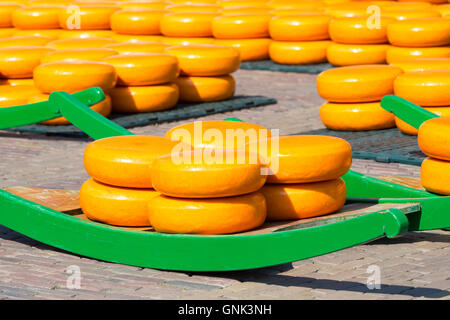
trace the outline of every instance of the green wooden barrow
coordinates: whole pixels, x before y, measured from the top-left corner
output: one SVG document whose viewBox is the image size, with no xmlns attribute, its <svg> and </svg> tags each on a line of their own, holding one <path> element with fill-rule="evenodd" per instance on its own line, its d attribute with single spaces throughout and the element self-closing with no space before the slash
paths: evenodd
<svg viewBox="0 0 450 320">
<path fill-rule="evenodd" d="M 76 254 L 107 261 L 137 266 L 171 270 L 192 271 L 219 271 L 249 269 L 286 263 L 329 253 L 384 237 L 396 237 L 408 232 L 450 227 L 450 197 L 435 195 L 422 190 L 370 177 L 350 170 L 344 177 L 348 191 L 348 201 L 340 212 L 322 217 L 286 222 L 268 223 L 256 230 L 232 235 L 191 235 L 158 233 L 149 228 L 125 228 L 112 226 L 87 220 L 79 209 L 76 197 L 72 199 L 76 209 L 60 206 L 51 207 L 37 198 L 22 196 L 0 189 L 0 224 L 41 242 Z M 90 109 L 85 105 L 104 98 L 102 91 L 96 88 L 79 95 L 70 95 L 64 92 L 51 93 L 48 103 L 39 104 L 40 113 L 47 116 L 63 116 L 94 139 L 120 135 L 132 135 L 129 131 L 113 123 Z M 0 110 L 3 127 L 9 120 L 16 125 L 20 122 L 14 106 L 11 111 L 3 113 L 6 108 Z M 26 114 L 22 105 L 21 119 L 44 119 Z M 53 191 L 61 196 L 65 191 L 40 190 L 48 197 Z"/>
</svg>

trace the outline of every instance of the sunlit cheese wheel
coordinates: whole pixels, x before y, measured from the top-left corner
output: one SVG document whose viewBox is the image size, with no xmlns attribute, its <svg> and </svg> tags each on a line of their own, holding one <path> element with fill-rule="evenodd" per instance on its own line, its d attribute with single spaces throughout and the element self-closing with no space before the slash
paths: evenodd
<svg viewBox="0 0 450 320">
<path fill-rule="evenodd" d="M 345 182 L 340 178 L 322 182 L 295 184 L 267 184 L 261 189 L 261 193 L 265 196 L 267 207 L 267 220 L 292 220 L 310 218 L 329 214 L 339 210 L 345 204 L 346 198 L 346 189 Z"/>
<path fill-rule="evenodd" d="M 307 14 L 303 15 L 273 17 L 270 22 L 269 29 L 270 37 L 275 40 L 282 41 L 305 41 L 324 40 L 329 39 L 328 28 L 330 17 L 323 15 L 310 15 Z"/>
<path fill-rule="evenodd" d="M 446 46 L 440 47 L 427 47 L 421 48 L 415 47 L 417 48 L 401 47 L 392 46 L 387 49 L 386 56 L 387 63 L 392 64 L 397 62 L 419 58 L 450 58 L 450 47 Z"/>
<path fill-rule="evenodd" d="M 176 4 L 170 5 L 165 8 L 167 11 L 174 12 L 218 12 L 221 7 L 215 4 L 201 3 L 188 3 L 190 2 L 183 4 Z"/>
<path fill-rule="evenodd" d="M 395 127 L 394 116 L 392 113 L 388 112 L 381 107 L 379 102 L 359 103 L 331 103 L 329 102 L 322 105 L 320 109 L 320 117 L 324 125 L 331 130 L 344 131 L 359 131 L 385 129 Z"/>
<path fill-rule="evenodd" d="M 292 0 L 284 1 L 277 1 L 272 0 L 267 3 L 267 6 L 271 8 L 278 9 L 315 9 L 322 8 L 323 6 L 323 2 L 321 1 L 290 1 Z"/>
<path fill-rule="evenodd" d="M 44 46 L 49 42 L 53 40 L 51 37 L 47 36 L 14 36 L 6 38 L 1 38 L 0 41 L 0 48 L 18 47 L 37 46 Z"/>
<path fill-rule="evenodd" d="M 54 91 L 65 91 L 71 93 L 98 86 L 104 90 L 108 90 L 114 87 L 116 83 L 117 77 L 114 67 L 108 63 L 89 61 L 63 61 L 59 62 L 53 62 L 42 64 L 34 69 L 34 81 L 37 88 L 44 93 L 50 93 Z"/>
<path fill-rule="evenodd" d="M 402 70 L 396 66 L 378 65 L 363 65 L 361 66 L 349 66 L 336 68 L 323 71 L 317 78 L 317 89 L 320 96 L 326 100 L 333 102 L 345 103 L 378 101 L 385 96 L 393 93 L 393 85 L 395 78 L 401 74 Z"/>
<path fill-rule="evenodd" d="M 347 44 L 379 44 L 388 42 L 387 33 L 387 25 L 396 20 L 392 18 L 381 18 L 377 20 L 370 21 L 370 16 L 356 16 L 354 17 L 342 17 L 331 20 L 329 27 L 330 38 L 335 42 Z"/>
<path fill-rule="evenodd" d="M 171 13 L 164 15 L 160 23 L 161 33 L 166 36 L 173 37 L 208 37 L 212 36 L 212 22 L 217 13 L 209 12 L 186 12 L 188 13 L 179 12 L 177 13 Z"/>
<path fill-rule="evenodd" d="M 207 121 L 197 121 L 184 124 L 171 128 L 164 136 L 172 140 L 178 140 L 188 144 L 196 148 L 208 148 L 231 149 L 236 149 L 245 150 L 246 144 L 252 141 L 260 139 L 265 139 L 271 137 L 271 131 L 259 125 L 243 122 L 219 120 L 211 120 Z"/>
<path fill-rule="evenodd" d="M 301 41 L 297 42 L 283 41 L 272 41 L 269 47 L 269 54 L 271 59 L 275 62 L 281 64 L 312 64 L 326 62 L 327 48 L 332 42 L 330 41 Z"/>
<path fill-rule="evenodd" d="M 213 44 L 230 46 L 236 49 L 240 52 L 240 57 L 241 61 L 251 61 L 264 60 L 269 59 L 269 47 L 272 40 L 268 38 L 259 38 L 255 39 L 234 39 L 236 40 L 228 39 L 216 39 Z"/>
<path fill-rule="evenodd" d="M 450 3 L 448 4 L 439 5 L 432 7 L 440 13 L 442 17 L 446 17 L 450 16 Z"/>
<path fill-rule="evenodd" d="M 450 195 L 450 184 L 447 182 L 450 181 L 450 161 L 445 161 L 437 159 L 431 158 L 427 158 L 422 162 L 421 167 L 420 177 L 422 186 L 428 191 L 439 194 L 446 195 Z"/>
<path fill-rule="evenodd" d="M 60 32 L 57 39 L 83 38 L 110 38 L 115 34 L 113 31 L 109 30 L 64 30 L 60 29 Z"/>
<path fill-rule="evenodd" d="M 110 90 L 109 93 L 112 98 L 112 103 L 113 111 L 117 113 L 128 113 L 151 112 L 166 110 L 175 106 L 179 98 L 179 88 L 174 84 L 162 84 L 164 85 L 142 86 L 132 86 L 122 87 L 118 86 Z"/>
<path fill-rule="evenodd" d="M 45 63 L 59 61 L 75 61 L 79 60 L 88 61 L 103 61 L 104 58 L 114 55 L 118 55 L 118 52 L 112 49 L 106 48 L 83 48 L 79 49 L 53 50 L 42 57 L 41 63 Z"/>
<path fill-rule="evenodd" d="M 410 125 L 399 118 L 395 116 L 395 122 L 398 129 L 403 133 L 410 135 L 418 135 L 418 129 L 415 128 Z M 441 117 L 450 117 L 450 106 L 446 107 L 425 107 L 424 109 L 433 113 Z"/>
<path fill-rule="evenodd" d="M 405 72 L 423 71 L 428 70 L 450 69 L 450 58 L 416 58 L 418 59 L 413 59 L 402 61 L 395 61 L 391 64 L 399 67 Z"/>
<path fill-rule="evenodd" d="M 75 1 L 67 0 L 29 0 L 31 1 L 24 0 L 20 0 L 20 2 L 22 2 L 26 3 L 27 6 L 59 6 L 65 6 L 69 5 Z"/>
<path fill-rule="evenodd" d="M 68 49 L 89 48 L 100 48 L 104 46 L 115 42 L 109 38 L 91 37 L 93 38 L 73 38 L 54 40 L 46 44 L 48 47 L 60 50 Z"/>
<path fill-rule="evenodd" d="M 273 16 L 289 16 L 301 14 L 309 14 L 307 15 L 316 14 L 324 14 L 326 10 L 322 9 L 274 9 L 269 12 Z"/>
<path fill-rule="evenodd" d="M 14 36 L 46 36 L 50 37 L 54 40 L 58 39 L 60 35 L 63 30 L 61 29 L 28 29 L 18 30 L 18 29 L 14 32 Z"/>
<path fill-rule="evenodd" d="M 163 196 L 154 197 L 148 202 L 149 212 L 149 218 L 154 229 L 159 232 L 181 234 L 226 234 L 246 231 L 256 228 L 263 224 L 266 218 L 266 203 L 264 197 L 260 192 L 250 194 L 241 196 L 215 199 L 188 199 L 174 198 Z"/>
<path fill-rule="evenodd" d="M 341 3 L 331 4 L 325 7 L 325 13 L 330 16 L 334 18 L 351 17 L 368 15 L 369 14 L 373 14 L 373 12 L 368 12 L 368 9 L 371 4 L 370 2 L 345 2 Z"/>
<path fill-rule="evenodd" d="M 111 39 L 118 43 L 131 42 L 164 42 L 164 37 L 160 35 L 130 35 L 116 34 L 116 33 L 111 36 Z"/>
<path fill-rule="evenodd" d="M 210 44 L 214 44 L 215 40 L 214 38 L 210 37 L 165 37 L 161 40 L 164 44 L 168 44 L 171 46 L 189 45 Z"/>
<path fill-rule="evenodd" d="M 33 71 L 41 62 L 41 58 L 46 54 L 55 50 L 45 47 L 32 46 L 28 47 L 13 47 L 0 49 L 0 78 L 29 78 L 33 76 Z"/>
<path fill-rule="evenodd" d="M 7 38 L 8 38 L 14 35 L 18 32 L 18 30 L 14 28 L 0 28 L 0 39 Z"/>
<path fill-rule="evenodd" d="M 398 9 L 394 7 L 392 8 L 387 8 L 382 11 L 382 16 L 387 17 L 393 18 L 400 21 L 409 19 L 422 18 L 438 18 L 441 16 L 439 12 L 438 11 L 431 8 L 425 9 Z"/>
<path fill-rule="evenodd" d="M 219 12 L 223 15 L 244 14 L 270 14 L 272 9 L 264 6 L 246 6 L 240 5 L 238 6 L 226 7 L 222 8 Z"/>
<path fill-rule="evenodd" d="M 388 7 L 399 9 L 422 10 L 431 8 L 431 1 L 426 0 L 422 1 L 422 0 L 417 1 L 406 0 L 408 1 L 403 1 L 399 0 L 401 1 L 392 2 Z"/>
<path fill-rule="evenodd" d="M 239 51 L 229 46 L 211 45 L 191 45 L 187 46 L 178 46 L 170 47 L 165 50 L 166 53 L 176 56 L 178 60 L 181 75 L 198 76 L 219 76 L 231 73 L 237 70 L 240 65 L 240 55 Z"/>
<path fill-rule="evenodd" d="M 158 42 L 150 42 L 133 42 L 117 43 L 106 45 L 104 48 L 112 49 L 120 54 L 143 53 L 163 53 L 166 48 L 170 46 L 170 45 Z"/>
<path fill-rule="evenodd" d="M 378 44 L 369 45 L 357 44 L 347 44 L 333 43 L 327 47 L 327 60 L 332 64 L 338 66 L 363 65 L 368 64 L 382 64 L 386 62 L 386 53 L 390 45 Z"/>
<path fill-rule="evenodd" d="M 417 19 L 409 19 L 392 23 L 388 27 L 388 34 L 389 42 L 395 46 L 410 47 L 429 47 L 442 46 L 450 44 L 450 23 L 441 18 L 419 18 Z"/>
<path fill-rule="evenodd" d="M 230 99 L 234 95 L 235 89 L 235 80 L 230 74 L 225 76 L 209 77 L 179 77 L 173 82 L 179 87 L 180 93 L 180 101 L 189 102 L 210 102 Z"/>
<path fill-rule="evenodd" d="M 443 118 L 436 118 L 425 121 L 419 128 L 418 137 L 418 144 L 423 153 L 424 153 L 430 157 L 443 160 L 450 161 L 450 118 L 445 117 Z"/>
<path fill-rule="evenodd" d="M 232 15 L 225 15 L 214 18 L 212 25 L 213 37 L 220 39 L 238 39 L 261 38 L 265 38 L 269 37 L 269 24 L 271 16 L 267 14 L 234 14 Z"/>
<path fill-rule="evenodd" d="M 152 189 L 141 189 L 123 188 L 111 186 L 98 182 L 91 178 L 82 184 L 80 191 L 80 206 L 84 214 L 91 220 L 113 225 L 127 227 L 137 227 L 150 226 L 148 215 L 148 201 L 160 194 Z"/>
<path fill-rule="evenodd" d="M 0 107 L 6 107 L 27 104 L 28 98 L 39 93 L 39 90 L 32 86 L 25 86 L 27 85 L 20 86 L 0 85 Z"/>
<path fill-rule="evenodd" d="M 121 10 L 114 13 L 111 17 L 111 29 L 116 32 L 120 34 L 152 35 L 156 35 L 160 34 L 160 22 L 162 18 L 167 11 L 163 10 L 145 9 L 129 9 L 127 10 Z"/>
<path fill-rule="evenodd" d="M 173 81 L 179 75 L 179 68 L 177 58 L 171 55 L 162 53 L 135 53 L 133 54 L 122 54 L 105 58 L 104 61 L 112 65 L 116 70 L 118 78 L 117 85 L 128 86 L 155 85 Z"/>
<path fill-rule="evenodd" d="M 22 85 L 29 86 L 34 86 L 34 82 L 33 78 L 27 78 L 23 79 L 0 79 L 0 85 L 19 86 L 24 86 Z"/>
<path fill-rule="evenodd" d="M 12 15 L 14 11 L 23 7 L 24 6 L 19 3 L 9 2 L 5 3 L 0 3 L 0 28 L 8 28 L 13 26 L 12 21 Z"/>
<path fill-rule="evenodd" d="M 136 1 L 124 1 L 119 3 L 119 7 L 123 9 L 163 9 L 172 4 L 172 2 L 166 1 L 159 1 L 155 0 L 155 1 L 142 0 L 138 0 Z"/>
<path fill-rule="evenodd" d="M 64 7 L 60 6 L 29 6 L 31 7 L 20 8 L 15 11 L 12 15 L 12 22 L 14 27 L 21 29 L 55 29 L 60 28 L 58 16 L 60 12 L 64 10 Z"/>
<path fill-rule="evenodd" d="M 450 103 L 450 70 L 430 70 L 424 71 L 409 72 L 402 75 L 397 78 L 394 83 L 394 94 L 407 100 L 422 106 L 448 106 Z"/>
<path fill-rule="evenodd" d="M 268 165 L 269 169 L 269 174 L 267 178 L 267 183 L 303 183 L 316 182 L 337 179 L 348 171 L 351 165 L 352 159 L 352 152 L 350 144 L 343 139 L 329 136 L 307 135 L 290 135 L 257 140 L 248 144 L 249 151 L 254 152 L 257 150 L 264 165 Z"/>
<path fill-rule="evenodd" d="M 97 5 L 92 5 L 84 4 L 79 6 L 75 9 L 69 11 L 70 7 L 66 10 L 61 11 L 59 15 L 59 19 L 60 27 L 67 29 L 92 30 L 110 29 L 110 17 L 115 11 L 119 10 L 119 6 Z"/>
</svg>

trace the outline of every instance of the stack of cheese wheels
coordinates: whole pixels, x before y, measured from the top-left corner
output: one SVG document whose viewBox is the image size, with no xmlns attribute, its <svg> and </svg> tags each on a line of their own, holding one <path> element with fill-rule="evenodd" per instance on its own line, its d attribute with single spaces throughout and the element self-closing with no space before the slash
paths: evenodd
<svg viewBox="0 0 450 320">
<path fill-rule="evenodd" d="M 80 204 L 84 213 L 89 219 L 113 225 L 131 227 L 141 227 L 150 226 L 148 215 L 148 200 L 160 194 L 152 188 L 152 174 L 154 160 L 160 156 L 171 153 L 179 143 L 163 137 L 145 136 L 117 136 L 98 140 L 91 143 L 86 147 L 84 155 L 84 166 L 91 178 L 82 185 L 80 192 Z"/>
<path fill-rule="evenodd" d="M 268 175 L 266 184 L 261 190 L 267 201 L 267 220 L 284 220 L 309 218 L 327 214 L 337 211 L 344 205 L 346 198 L 346 190 L 345 183 L 340 177 L 348 171 L 351 165 L 352 153 L 350 144 L 344 140 L 336 137 L 305 135 L 275 137 L 248 143 L 249 151 L 257 150 L 262 159 L 266 159 L 265 163 Z"/>
<path fill-rule="evenodd" d="M 41 35 L 48 36 L 54 39 L 58 38 L 62 31 L 59 22 L 59 13 L 65 9 L 65 6 L 61 5 L 44 5 L 32 5 L 15 10 L 12 15 L 12 20 L 13 26 L 18 30 L 15 32 L 15 36 L 35 35 Z"/>
<path fill-rule="evenodd" d="M 180 68 L 180 77 L 174 81 L 180 89 L 180 100 L 187 102 L 206 102 L 226 100 L 232 97 L 235 91 L 235 82 L 234 77 L 230 74 L 238 69 L 240 64 L 240 56 L 239 51 L 231 47 L 227 46 L 204 44 L 192 45 L 168 47 L 165 51 L 169 54 L 175 56 L 178 61 Z"/>
<path fill-rule="evenodd" d="M 329 101 L 321 106 L 320 115 L 322 121 L 326 127 L 333 130 L 352 131 L 357 131 L 372 130 L 390 128 L 395 126 L 395 120 L 393 114 L 384 110 L 380 105 L 380 100 L 386 95 L 393 94 L 394 90 L 394 80 L 403 72 L 399 67 L 384 65 L 363 65 L 359 66 L 352 66 L 340 67 L 323 71 L 317 78 L 317 87 L 319 95 Z"/>
<path fill-rule="evenodd" d="M 446 69 L 414 71 L 404 73 L 397 78 L 394 83 L 394 94 L 418 105 L 423 107 L 429 111 L 434 113 L 442 117 L 446 117 L 450 116 L 450 68 Z M 397 126 L 403 133 L 411 135 L 417 135 L 417 130 L 400 119 L 396 117 L 395 120 Z"/>
</svg>

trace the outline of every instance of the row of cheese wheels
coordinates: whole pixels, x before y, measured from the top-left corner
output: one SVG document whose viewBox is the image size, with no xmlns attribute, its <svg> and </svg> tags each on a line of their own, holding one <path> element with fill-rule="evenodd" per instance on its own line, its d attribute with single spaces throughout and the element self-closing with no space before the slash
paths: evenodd
<svg viewBox="0 0 450 320">
<path fill-rule="evenodd" d="M 351 166 L 351 147 L 346 141 L 338 138 L 321 136 L 296 136 L 274 137 L 269 130 L 253 124 L 229 121 L 198 121 L 173 128 L 167 132 L 165 137 L 139 136 L 126 136 L 101 139 L 89 144 L 84 153 L 84 165 L 91 178 L 82 185 L 80 193 L 81 208 L 88 218 L 108 224 L 124 226 L 152 226 L 156 231 L 176 233 L 218 234 L 240 232 L 258 227 L 266 220 L 283 220 L 307 218 L 326 214 L 336 211 L 344 204 L 346 195 L 345 183 L 340 178 Z M 230 134 L 239 141 L 230 145 Z"/>
</svg>

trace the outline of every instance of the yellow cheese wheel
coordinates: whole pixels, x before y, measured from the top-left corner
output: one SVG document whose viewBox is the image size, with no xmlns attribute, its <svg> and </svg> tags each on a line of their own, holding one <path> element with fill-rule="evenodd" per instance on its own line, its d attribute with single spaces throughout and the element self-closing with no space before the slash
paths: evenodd
<svg viewBox="0 0 450 320">
<path fill-rule="evenodd" d="M 110 17 L 115 11 L 119 10 L 119 7 L 112 5 L 94 5 L 84 4 L 82 5 L 78 5 L 77 10 L 65 10 L 60 12 L 59 17 L 59 22 L 61 27 L 65 29 L 94 30 L 110 29 Z"/>
<path fill-rule="evenodd" d="M 450 179 L 450 162 L 431 158 L 427 158 L 422 162 L 420 175 L 421 179 L 421 183 L 425 189 L 431 192 L 444 195 L 450 195 L 450 186 L 448 182 Z"/>
<path fill-rule="evenodd" d="M 270 20 L 269 29 L 270 37 L 275 40 L 282 41 L 305 41 L 324 40 L 329 39 L 328 28 L 330 21 L 330 17 L 318 14 L 304 14 L 302 15 L 274 17 Z"/>
<path fill-rule="evenodd" d="M 188 3 L 177 4 L 173 4 L 166 7 L 165 9 L 171 12 L 218 12 L 221 7 L 215 4 L 201 3 L 192 3 L 186 2 Z"/>
<path fill-rule="evenodd" d="M 111 39 L 116 42 L 120 43 L 129 42 L 163 42 L 164 37 L 160 35 L 130 35 L 116 34 L 115 32 L 115 34 L 111 36 Z"/>
<path fill-rule="evenodd" d="M 434 6 L 433 8 L 438 11 L 441 15 L 443 17 L 450 17 L 450 2 L 449 4 L 445 4 Z"/>
<path fill-rule="evenodd" d="M 393 2 L 392 1 L 390 5 L 386 6 L 389 7 L 397 9 L 403 9 L 418 10 L 429 9 L 431 8 L 431 4 L 427 0 L 423 1 L 413 1 L 409 0 L 404 2 L 400 1 Z"/>
<path fill-rule="evenodd" d="M 24 85 L 20 86 L 0 85 L 0 107 L 6 107 L 27 104 L 28 98 L 39 93 L 35 86 L 30 86 Z"/>
<path fill-rule="evenodd" d="M 418 129 L 416 129 L 407 123 L 397 117 L 395 117 L 395 122 L 398 129 L 403 133 L 409 135 L 418 135 Z M 441 117 L 450 117 L 450 106 L 448 107 L 424 107 L 424 110 L 425 109 L 440 116 Z"/>
<path fill-rule="evenodd" d="M 170 233 L 193 234 L 227 234 L 245 231 L 256 228 L 264 223 L 266 216 L 266 204 L 264 196 L 261 193 L 257 192 L 247 195 L 233 197 L 214 199 L 184 199 L 167 197 L 162 195 L 152 198 L 149 202 L 149 218 L 154 229 L 159 232 Z"/>
<path fill-rule="evenodd" d="M 69 5 L 75 1 L 65 0 L 29 0 L 31 1 L 23 0 L 25 1 L 20 0 L 20 2 L 22 2 L 26 4 L 28 6 L 57 6 L 57 5 L 61 6 L 65 6 Z"/>
<path fill-rule="evenodd" d="M 325 9 L 274 9 L 269 12 L 273 16 L 289 16 L 301 14 L 309 14 L 307 15 L 316 14 L 323 14 L 325 13 Z"/>
<path fill-rule="evenodd" d="M 160 23 L 161 33 L 166 36 L 173 37 L 208 37 L 212 36 L 212 22 L 217 13 L 211 12 L 189 12 L 185 13 L 181 12 L 165 14 Z"/>
<path fill-rule="evenodd" d="M 212 32 L 214 37 L 220 39 L 238 39 L 261 38 L 265 38 L 269 37 L 269 24 L 271 16 L 267 14 L 232 14 L 228 15 L 224 15 L 214 18 L 212 25 Z"/>
<path fill-rule="evenodd" d="M 0 39 L 7 38 L 8 38 L 14 35 L 18 32 L 18 30 L 14 28 L 0 28 Z"/>
<path fill-rule="evenodd" d="M 12 22 L 15 27 L 21 29 L 55 29 L 60 28 L 58 16 L 60 12 L 64 10 L 64 7 L 60 6 L 31 6 L 17 9 L 12 15 Z"/>
<path fill-rule="evenodd" d="M 337 179 L 348 171 L 351 165 L 352 159 L 352 152 L 350 144 L 343 139 L 329 136 L 307 135 L 294 135 L 288 136 L 274 137 L 249 143 L 249 151 L 257 150 L 262 159 L 267 159 L 269 167 L 270 174 L 267 179 L 267 183 L 303 183 L 316 182 Z"/>
<path fill-rule="evenodd" d="M 107 224 L 126 227 L 137 227 L 150 226 L 148 215 L 148 201 L 160 194 L 152 189 L 139 189 L 123 188 L 111 186 L 98 182 L 93 179 L 89 179 L 81 185 L 80 194 L 80 205 L 83 212 L 89 219 Z"/>
<path fill-rule="evenodd" d="M 450 44 L 450 23 L 441 18 L 419 18 L 415 19 L 410 19 L 399 21 L 392 23 L 388 26 L 388 34 L 389 42 L 395 46 L 410 47 L 429 47 L 442 46 Z"/>
<path fill-rule="evenodd" d="M 13 26 L 12 21 L 12 15 L 14 11 L 23 7 L 24 6 L 19 3 L 9 2 L 5 3 L 0 3 L 0 28 L 8 28 Z"/>
<path fill-rule="evenodd" d="M 41 62 L 41 58 L 47 53 L 53 51 L 53 49 L 44 47 L 34 46 L 28 47 L 12 47 L 0 49 L 0 78 L 29 78 L 33 76 L 33 71 Z"/>
<path fill-rule="evenodd" d="M 419 58 L 401 61 L 395 61 L 391 64 L 399 67 L 405 72 L 423 71 L 428 70 L 450 69 L 450 57 L 448 58 Z"/>
<path fill-rule="evenodd" d="M 189 102 L 208 102 L 225 100 L 229 99 L 234 95 L 235 89 L 235 80 L 230 74 L 225 76 L 209 77 L 179 77 L 173 82 L 179 87 L 180 93 L 180 101 Z"/>
<path fill-rule="evenodd" d="M 367 45 L 357 44 L 347 44 L 333 43 L 327 47 L 327 60 L 332 64 L 338 66 L 364 65 L 367 64 L 384 64 L 386 61 L 386 53 L 390 45 L 380 44 Z"/>
<path fill-rule="evenodd" d="M 22 30 L 17 30 L 14 32 L 14 36 L 46 36 L 50 37 L 54 40 L 58 39 L 58 38 L 63 30 L 61 29 L 24 29 Z"/>
<path fill-rule="evenodd" d="M 161 41 L 166 44 L 168 44 L 171 46 L 189 45 L 208 44 L 214 44 L 214 38 L 210 37 L 163 37 Z"/>
<path fill-rule="evenodd" d="M 127 10 L 121 10 L 114 13 L 111 17 L 111 29 L 116 32 L 120 34 L 152 35 L 156 35 L 160 34 L 160 22 L 162 18 L 167 11 L 166 10 L 144 9 L 129 9 Z"/>
<path fill-rule="evenodd" d="M 382 97 L 393 93 L 393 85 L 395 78 L 401 74 L 402 70 L 396 66 L 378 65 L 363 65 L 361 66 L 349 66 L 330 69 L 322 72 L 317 78 L 317 87 L 319 95 L 326 100 L 333 102 L 347 103 L 379 101 Z"/>
<path fill-rule="evenodd" d="M 394 7 L 390 8 L 387 8 L 382 11 L 382 16 L 387 17 L 393 18 L 397 20 L 403 20 L 419 18 L 438 18 L 440 17 L 440 13 L 438 11 L 431 8 L 417 10 L 419 9 L 398 9 Z"/>
<path fill-rule="evenodd" d="M 141 41 L 143 42 L 134 42 L 116 43 L 107 45 L 103 48 L 111 49 L 120 54 L 143 53 L 163 53 L 166 48 L 170 46 L 170 45 L 158 42 Z"/>
<path fill-rule="evenodd" d="M 54 40 L 46 44 L 48 47 L 60 50 L 68 49 L 89 48 L 100 48 L 104 46 L 115 42 L 109 38 L 92 37 L 90 38 L 73 38 Z"/>
<path fill-rule="evenodd" d="M 262 6 L 264 5 L 266 1 L 264 0 L 221 0 L 217 1 L 217 4 L 223 8 L 233 7 L 238 6 Z"/>
<path fill-rule="evenodd" d="M 186 46 L 177 46 L 166 48 L 166 53 L 176 56 L 178 60 L 181 75 L 200 76 L 219 76 L 231 73 L 237 70 L 240 65 L 240 55 L 239 51 L 229 46 L 211 45 L 190 45 Z"/>
<path fill-rule="evenodd" d="M 34 81 L 37 88 L 44 93 L 50 93 L 54 91 L 65 91 L 71 93 L 98 86 L 104 90 L 108 90 L 114 87 L 116 83 L 117 77 L 114 67 L 108 63 L 89 61 L 63 61 L 59 62 L 53 62 L 42 64 L 34 69 Z"/>
<path fill-rule="evenodd" d="M 42 57 L 41 63 L 45 63 L 59 61 L 75 61 L 79 60 L 88 61 L 103 61 L 104 58 L 114 55 L 118 55 L 118 52 L 112 49 L 106 48 L 82 48 L 78 49 L 53 50 Z"/>
<path fill-rule="evenodd" d="M 94 141 L 87 146 L 84 153 L 84 166 L 89 175 L 98 181 L 106 184 L 123 187 L 140 188 L 152 188 L 152 165 L 155 159 L 163 155 L 170 154 L 180 142 L 171 140 L 163 137 L 131 135 L 133 136 L 119 136 L 106 138 Z M 186 144 L 182 148 L 190 148 Z"/>
<path fill-rule="evenodd" d="M 370 2 L 345 2 L 343 3 L 339 3 L 331 4 L 325 7 L 325 13 L 330 16 L 334 18 L 351 17 L 368 15 L 374 12 L 368 12 L 368 9 L 371 4 Z"/>
<path fill-rule="evenodd" d="M 126 10 L 131 9 L 163 9 L 168 6 L 172 4 L 171 2 L 167 1 L 160 1 L 154 0 L 156 1 L 142 0 L 138 0 L 136 1 L 127 1 L 119 2 L 119 7 Z"/>
<path fill-rule="evenodd" d="M 433 47 L 415 48 L 390 46 L 386 53 L 386 57 L 387 63 L 392 64 L 397 62 L 419 58 L 450 58 L 450 47 L 446 46 L 440 47 Z"/>
<path fill-rule="evenodd" d="M 264 6 L 251 6 L 237 5 L 239 6 L 225 7 L 218 11 L 223 15 L 246 14 L 270 14 L 272 9 Z"/>
<path fill-rule="evenodd" d="M 423 153 L 431 157 L 443 160 L 450 161 L 450 118 L 445 117 L 443 118 L 439 118 L 431 119 L 426 121 L 419 127 L 418 138 L 418 142 L 419 146 Z"/>
<path fill-rule="evenodd" d="M 342 17 L 331 20 L 329 27 L 329 33 L 332 40 L 339 43 L 350 44 L 379 44 L 388 42 L 387 33 L 387 25 L 396 20 L 392 18 L 380 18 L 379 21 L 374 21 L 373 23 L 369 23 L 369 16 L 355 16 L 353 17 Z M 379 25 L 374 26 L 375 22 L 379 22 Z"/>
<path fill-rule="evenodd" d="M 112 98 L 112 105 L 114 112 L 121 113 L 128 113 L 151 112 L 166 110 L 175 106 L 178 101 L 179 95 L 179 88 L 174 84 L 165 84 L 163 85 L 116 87 L 108 91 Z"/>
<path fill-rule="evenodd" d="M 52 41 L 52 38 L 48 36 L 13 36 L 11 37 L 5 38 L 1 38 L 0 41 L 0 48 L 18 47 L 37 46 L 43 46 Z"/>
<path fill-rule="evenodd" d="M 19 86 L 19 85 L 21 86 L 25 85 L 26 86 L 34 86 L 34 82 L 33 78 L 26 78 L 24 79 L 0 79 L 0 85 Z"/>
<path fill-rule="evenodd" d="M 267 3 L 267 6 L 271 8 L 278 9 L 318 9 L 323 7 L 324 5 L 322 1 L 296 1 L 286 0 L 282 1 L 278 0 L 272 0 Z"/>
<path fill-rule="evenodd" d="M 379 102 L 359 103 L 331 103 L 329 102 L 322 105 L 320 111 L 320 117 L 324 125 L 331 130 L 344 131 L 359 131 L 385 129 L 395 127 L 394 116 L 392 113 L 388 112 L 381 107 Z"/>
<path fill-rule="evenodd" d="M 340 209 L 345 204 L 346 198 L 346 188 L 345 183 L 341 178 L 322 182 L 295 184 L 267 184 L 261 189 L 261 193 L 265 196 L 267 207 L 267 220 L 292 220 L 310 218 L 324 215 L 332 213 Z"/>
<path fill-rule="evenodd" d="M 450 70 L 428 70 L 426 71 L 418 71 L 405 73 L 397 78 L 394 83 L 394 94 L 407 100 L 422 106 L 446 106 L 450 105 Z"/>
<path fill-rule="evenodd" d="M 131 54 L 122 54 L 108 57 L 103 60 L 112 65 L 116 70 L 118 76 L 117 85 L 128 86 L 153 85 L 170 82 L 176 79 L 179 73 L 177 58 L 171 55 L 162 53 L 135 53 Z"/>
<path fill-rule="evenodd" d="M 110 30 L 64 30 L 60 29 L 60 32 L 57 39 L 81 38 L 111 38 L 114 34 L 114 32 Z"/>
<path fill-rule="evenodd" d="M 312 64 L 324 62 L 326 61 L 326 55 L 327 47 L 333 42 L 329 41 L 301 41 L 297 42 L 283 41 L 272 41 L 269 48 L 269 54 L 271 59 L 275 62 L 281 64 Z"/>
<path fill-rule="evenodd" d="M 259 38 L 255 39 L 234 39 L 236 40 L 228 39 L 215 39 L 214 44 L 230 46 L 236 48 L 240 53 L 240 57 L 241 61 L 251 61 L 264 60 L 269 59 L 269 47 L 272 40 L 268 38 Z"/>
</svg>

